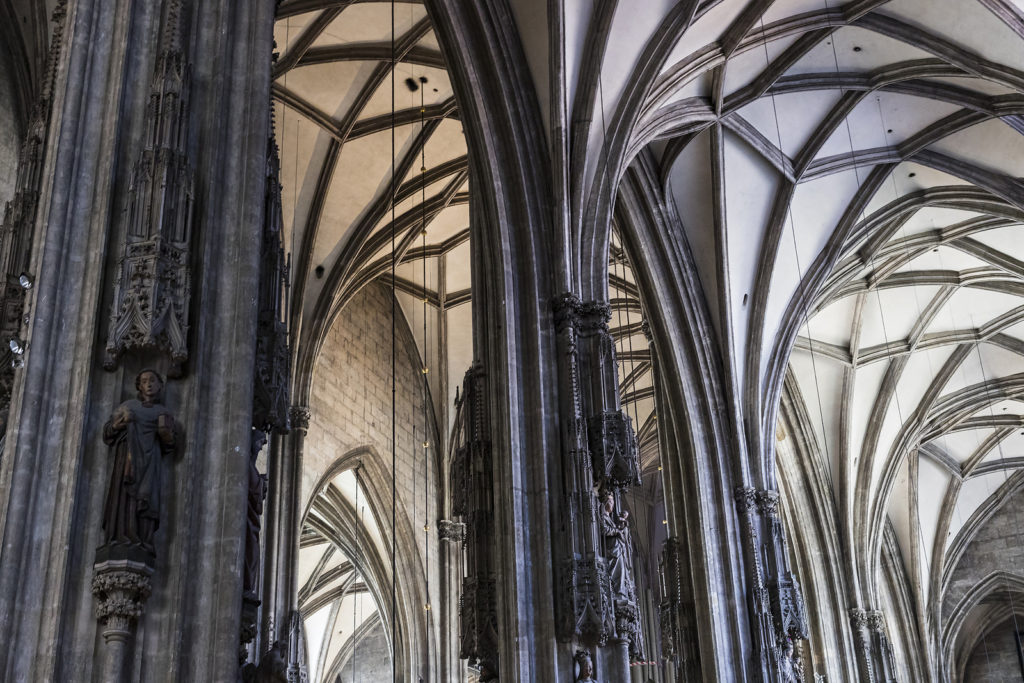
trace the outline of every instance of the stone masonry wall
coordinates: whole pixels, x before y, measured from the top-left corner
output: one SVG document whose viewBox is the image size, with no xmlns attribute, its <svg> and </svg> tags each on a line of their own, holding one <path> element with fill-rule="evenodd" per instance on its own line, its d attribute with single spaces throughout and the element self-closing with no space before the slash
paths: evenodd
<svg viewBox="0 0 1024 683">
<path fill-rule="evenodd" d="M 976 647 L 969 660 L 965 670 L 964 683 L 1000 683 L 1021 680 L 1022 673 L 1021 666 L 1017 652 L 1016 640 L 1014 636 L 1015 625 L 1012 617 L 991 631 Z M 1024 629 L 1024 623 L 1019 625 Z"/>
<path fill-rule="evenodd" d="M 993 572 L 1000 571 L 1024 575 L 1024 515 L 1021 511 L 1024 504 L 1024 492 L 1018 492 L 1003 504 L 989 520 L 982 524 L 960 559 L 944 596 L 942 610 L 945 621 L 967 591 Z"/>
<path fill-rule="evenodd" d="M 344 309 L 329 332 L 315 366 L 310 399 L 311 421 L 304 452 L 302 494 L 304 508 L 316 483 L 338 458 L 357 448 L 372 447 L 388 473 L 387 480 L 376 484 L 391 491 L 391 292 L 377 283 L 364 287 Z M 436 471 L 430 471 L 424 500 L 423 398 L 421 364 L 415 344 L 404 321 L 400 319 L 397 329 L 398 338 L 396 372 L 397 432 L 397 492 L 399 516 L 404 512 L 414 533 L 421 562 L 424 556 L 424 524 L 430 524 L 428 576 L 432 595 L 437 595 L 438 544 L 436 539 L 437 493 Z M 436 452 L 436 445 L 430 437 L 430 458 Z"/>
</svg>

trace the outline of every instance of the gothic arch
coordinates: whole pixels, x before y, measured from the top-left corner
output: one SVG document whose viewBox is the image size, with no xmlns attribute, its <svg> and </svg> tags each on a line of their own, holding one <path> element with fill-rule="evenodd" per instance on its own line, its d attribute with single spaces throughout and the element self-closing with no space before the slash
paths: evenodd
<svg viewBox="0 0 1024 683">
<path fill-rule="evenodd" d="M 414 681 L 426 671 L 436 670 L 437 654 L 430 623 L 431 615 L 423 609 L 428 602 L 425 580 L 426 572 L 415 538 L 415 530 L 404 509 L 395 509 L 394 557 L 391 556 L 391 476 L 376 447 L 363 446 L 351 450 L 338 458 L 319 478 L 302 514 L 303 540 L 314 531 L 342 550 L 366 581 L 376 604 L 395 660 L 395 668 L 405 680 Z M 373 525 L 381 537 L 375 541 L 352 502 L 343 497 L 326 498 L 323 493 L 339 475 L 352 469 L 357 472 L 356 480 L 370 509 Z M 397 573 L 394 613 L 391 593 L 392 559 Z M 390 643 L 392 631 L 396 634 L 397 643 Z"/>
</svg>

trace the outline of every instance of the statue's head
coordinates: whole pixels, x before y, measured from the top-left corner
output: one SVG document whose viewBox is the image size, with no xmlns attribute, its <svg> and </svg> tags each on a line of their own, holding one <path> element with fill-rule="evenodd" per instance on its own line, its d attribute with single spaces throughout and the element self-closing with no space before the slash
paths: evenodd
<svg viewBox="0 0 1024 683">
<path fill-rule="evenodd" d="M 576 681 L 588 681 L 592 679 L 593 675 L 593 662 L 589 650 L 586 649 L 576 650 L 574 657 L 576 664 L 577 672 Z"/>
<path fill-rule="evenodd" d="M 614 511 L 615 505 L 615 499 L 614 494 L 610 488 L 602 488 L 599 494 L 600 501 L 605 510 L 610 513 Z"/>
<path fill-rule="evenodd" d="M 153 402 L 159 398 L 165 383 L 162 376 L 155 370 L 151 368 L 143 368 L 137 375 L 135 381 L 135 386 L 137 390 L 139 400 L 145 402 Z"/>
<path fill-rule="evenodd" d="M 267 433 L 261 430 L 253 429 L 251 433 L 251 455 L 253 459 L 257 458 L 259 453 L 266 444 L 268 440 Z"/>
</svg>

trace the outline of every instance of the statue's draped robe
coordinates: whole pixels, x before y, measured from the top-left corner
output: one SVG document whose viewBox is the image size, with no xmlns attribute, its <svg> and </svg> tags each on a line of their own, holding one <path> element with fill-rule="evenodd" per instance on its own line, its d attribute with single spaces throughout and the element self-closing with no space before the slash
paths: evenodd
<svg viewBox="0 0 1024 683">
<path fill-rule="evenodd" d="M 247 522 L 247 533 L 243 584 L 245 590 L 251 592 L 255 591 L 259 568 L 259 553 L 260 547 L 259 538 L 264 499 L 266 495 L 266 481 L 264 476 L 260 474 L 255 464 L 255 457 L 251 457 L 249 465 L 249 483 Z"/>
<path fill-rule="evenodd" d="M 104 509 L 103 526 L 107 543 L 152 545 L 152 535 L 158 524 L 162 483 L 162 456 L 172 448 L 162 444 L 157 431 L 159 417 L 166 414 L 170 420 L 170 411 L 162 404 L 145 405 L 135 398 L 122 404 L 115 414 L 126 408 L 134 418 L 122 430 L 115 430 L 112 417 L 104 426 L 103 441 L 111 447 L 114 461 Z M 140 528 L 139 517 L 149 522 Z"/>
<path fill-rule="evenodd" d="M 615 601 L 629 600 L 632 595 L 632 589 L 630 575 L 630 562 L 628 544 L 628 532 L 623 525 L 618 524 L 609 512 L 602 509 L 601 521 L 602 533 L 605 538 L 605 555 L 607 562 L 607 569 Z"/>
</svg>

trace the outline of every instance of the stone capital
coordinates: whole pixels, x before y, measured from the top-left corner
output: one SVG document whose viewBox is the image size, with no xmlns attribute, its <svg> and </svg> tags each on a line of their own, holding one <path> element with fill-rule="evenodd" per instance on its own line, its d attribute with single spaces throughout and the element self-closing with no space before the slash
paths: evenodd
<svg viewBox="0 0 1024 683">
<path fill-rule="evenodd" d="M 106 642 L 117 641 L 126 642 L 133 637 L 136 623 L 143 613 L 144 605 L 152 590 L 151 576 L 153 570 L 145 564 L 129 560 L 109 560 L 95 565 L 92 583 L 92 592 L 97 599 L 96 617 L 104 625 L 103 636 Z"/>
<path fill-rule="evenodd" d="M 294 429 L 300 432 L 304 435 L 308 432 L 311 414 L 310 410 L 308 406 L 294 405 L 289 409 L 289 414 L 291 425 Z"/>
<path fill-rule="evenodd" d="M 465 524 L 457 521 L 442 519 L 438 521 L 438 534 L 439 540 L 455 543 L 462 543 L 465 539 Z"/>
</svg>

